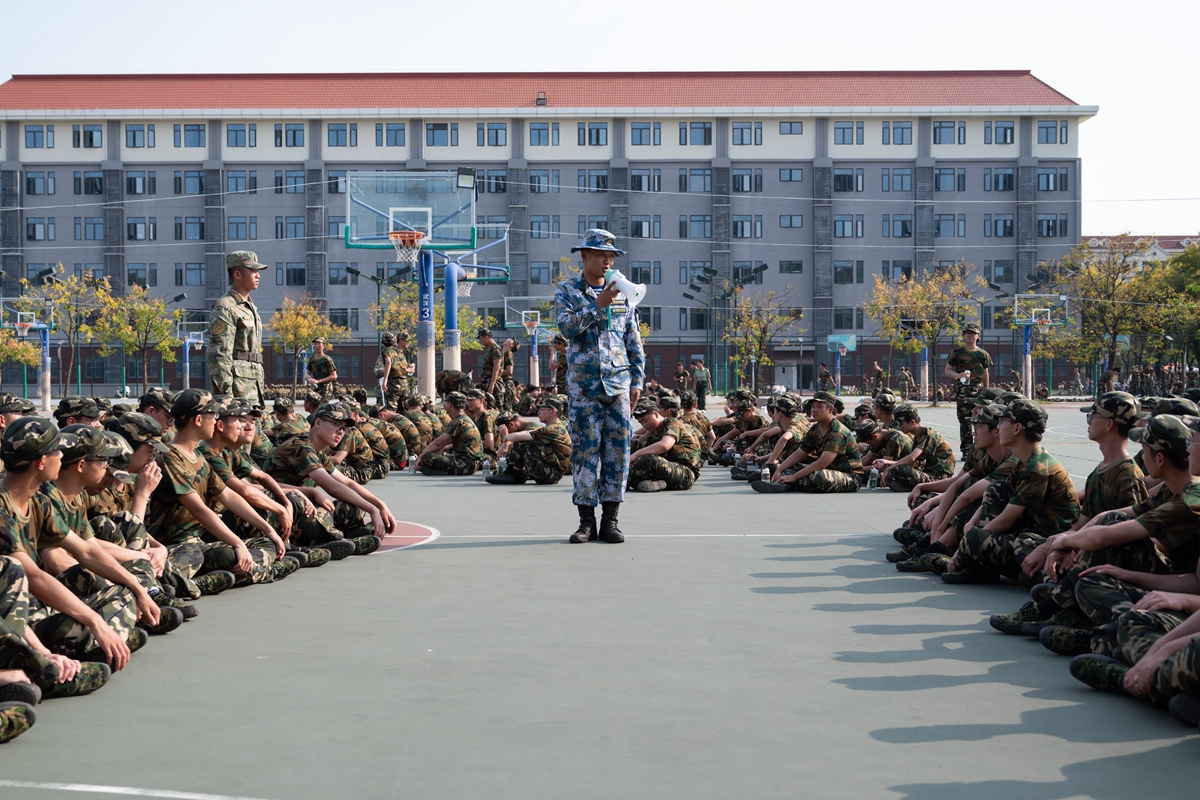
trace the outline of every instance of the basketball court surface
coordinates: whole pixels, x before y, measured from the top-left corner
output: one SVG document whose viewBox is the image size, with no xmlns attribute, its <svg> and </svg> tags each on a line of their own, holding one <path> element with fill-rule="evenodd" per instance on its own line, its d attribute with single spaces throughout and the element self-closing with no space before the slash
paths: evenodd
<svg viewBox="0 0 1200 800">
<path fill-rule="evenodd" d="M 903 516 L 901 498 L 885 490 L 838 496 L 758 496 L 717 468 L 707 468 L 693 491 L 630 496 L 621 513 L 626 545 L 566 545 L 575 524 L 569 481 L 554 487 L 488 487 L 482 479 L 394 475 L 371 485 L 406 525 L 386 552 L 302 571 L 276 586 L 235 590 L 199 601 L 200 616 L 166 637 L 155 638 L 107 687 L 90 697 L 45 702 L 34 730 L 0 749 L 0 799 L 115 796 L 301 799 L 332 798 L 865 798 L 1047 800 L 1071 798 L 1193 798 L 1200 774 L 1200 735 L 1131 698 L 1097 693 L 1069 677 L 1066 662 L 1031 639 L 1003 636 L 987 626 L 988 615 L 1017 609 L 1028 595 L 1013 585 L 948 587 L 932 576 L 901 574 L 882 559 Z M 1052 408 L 1047 444 L 1080 483 L 1097 460 L 1076 408 Z M 923 412 L 926 421 L 956 441 L 953 407 Z"/>
</svg>

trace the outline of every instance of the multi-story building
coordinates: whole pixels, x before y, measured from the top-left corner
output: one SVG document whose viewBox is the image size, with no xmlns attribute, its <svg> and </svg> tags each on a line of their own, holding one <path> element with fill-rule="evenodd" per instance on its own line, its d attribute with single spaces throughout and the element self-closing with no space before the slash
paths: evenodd
<svg viewBox="0 0 1200 800">
<path fill-rule="evenodd" d="M 1007 294 L 1019 291 L 1037 262 L 1056 259 L 1080 240 L 1081 176 L 1078 126 L 1098 109 L 1078 104 L 1024 71 L 946 73 L 556 73 L 522 74 L 16 76 L 0 87 L 0 214 L 4 297 L 17 294 L 15 280 L 58 262 L 78 272 L 106 276 L 117 289 L 137 282 L 169 297 L 186 292 L 185 308 L 198 321 L 227 289 L 223 253 L 248 248 L 272 265 L 256 298 L 267 318 L 287 293 L 304 291 L 322 300 L 330 317 L 362 335 L 361 355 L 341 366 L 352 380 L 366 374 L 375 337 L 366 313 L 377 287 L 346 272 L 386 275 L 388 255 L 343 247 L 345 171 L 475 168 L 479 175 L 478 224 L 510 226 L 508 286 L 477 286 L 469 302 L 479 312 L 503 319 L 503 297 L 550 294 L 562 258 L 585 227 L 610 228 L 629 254 L 618 264 L 633 280 L 651 285 L 643 316 L 653 331 L 647 347 L 650 373 L 668 379 L 680 359 L 726 357 L 708 295 L 689 289 L 700 275 L 733 280 L 754 273 L 752 288 L 790 290 L 793 305 L 804 308 L 803 334 L 774 349 L 774 382 L 808 386 L 831 333 L 858 333 L 862 345 L 842 366 L 848 384 L 888 354 L 860 307 L 877 274 L 891 280 L 963 258 Z M 983 335 L 1004 369 L 1014 362 L 1007 329 Z M 89 370 L 113 384 L 119 364 L 89 361 Z"/>
</svg>

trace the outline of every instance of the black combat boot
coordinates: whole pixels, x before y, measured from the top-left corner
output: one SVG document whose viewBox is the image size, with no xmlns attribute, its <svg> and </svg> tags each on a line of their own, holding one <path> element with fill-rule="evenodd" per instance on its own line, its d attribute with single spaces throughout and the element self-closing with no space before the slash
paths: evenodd
<svg viewBox="0 0 1200 800">
<path fill-rule="evenodd" d="M 583 505 L 577 505 L 580 521 L 578 529 L 570 536 L 569 543 L 585 543 L 598 538 L 597 530 L 597 526 L 594 507 Z"/>
<path fill-rule="evenodd" d="M 618 514 L 620 503 L 609 501 L 601 503 L 603 507 L 599 538 L 606 543 L 624 543 L 624 537 L 618 526 Z"/>
</svg>

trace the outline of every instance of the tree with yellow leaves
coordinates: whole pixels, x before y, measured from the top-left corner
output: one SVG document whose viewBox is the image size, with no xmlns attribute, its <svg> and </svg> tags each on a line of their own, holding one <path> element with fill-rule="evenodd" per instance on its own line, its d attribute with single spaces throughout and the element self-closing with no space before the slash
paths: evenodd
<svg viewBox="0 0 1200 800">
<path fill-rule="evenodd" d="M 0 329 L 0 389 L 3 384 L 3 368 L 11 364 L 22 365 L 28 367 L 37 367 L 40 361 L 40 349 L 30 342 L 17 339 L 12 329 Z"/>
<path fill-rule="evenodd" d="M 101 308 L 97 289 L 102 286 L 107 289 L 107 280 L 66 273 L 60 261 L 53 274 L 37 284 L 24 277 L 21 281 L 23 296 L 14 303 L 17 310 L 36 314 L 41 321 L 53 319 L 56 332 L 66 338 L 60 344 L 60 362 L 66 366 L 59 371 L 59 392 L 65 394 L 76 368 L 76 352 L 78 345 L 90 342 L 93 336 L 92 328 L 89 323 Z M 67 351 L 64 359 L 61 355 L 61 347 L 64 343 Z"/>
<path fill-rule="evenodd" d="M 730 305 L 728 327 L 724 339 L 735 347 L 735 353 L 730 359 L 736 366 L 739 385 L 745 380 L 751 364 L 755 365 L 749 377 L 750 388 L 757 394 L 760 368 L 774 365 L 769 353 L 772 344 L 788 345 L 788 338 L 776 339 L 784 334 L 801 334 L 804 329 L 798 326 L 803 314 L 803 309 L 792 304 L 792 290 L 789 284 L 781 291 L 747 293 L 745 286 L 738 286 L 733 289 Z"/>
<path fill-rule="evenodd" d="M 405 281 L 387 286 L 386 294 L 379 304 L 372 304 L 367 310 L 374 327 L 381 331 L 416 331 L 418 319 L 418 287 L 415 282 Z M 475 350 L 482 349 L 477 339 L 478 331 L 485 326 L 484 320 L 470 307 L 459 304 L 457 317 L 460 334 L 460 346 L 462 350 Z M 444 346 L 445 312 L 443 304 L 438 302 L 439 295 L 435 294 L 433 321 L 435 330 L 435 347 L 439 349 Z M 503 326 L 505 320 L 499 320 L 492 324 Z"/>
<path fill-rule="evenodd" d="M 295 299 L 285 296 L 280 310 L 273 315 L 266 325 L 274 352 L 278 354 L 292 352 L 293 366 L 292 397 L 296 396 L 300 360 L 302 352 L 318 337 L 324 337 L 328 343 L 349 339 L 350 332 L 347 328 L 333 324 L 321 310 L 319 301 L 305 293 Z"/>
<path fill-rule="evenodd" d="M 897 282 L 889 282 L 884 276 L 876 275 L 874 288 L 863 304 L 865 315 L 879 324 L 876 336 L 889 342 L 890 346 L 904 353 L 916 353 L 928 347 L 931 358 L 936 358 L 937 348 L 944 340 L 956 340 L 964 324 L 977 318 L 979 305 L 986 283 L 965 260 L 949 266 L 940 266 Z M 937 405 L 936 394 L 931 387 L 927 387 L 933 403 Z"/>
<path fill-rule="evenodd" d="M 109 356 L 118 344 L 125 353 L 133 352 L 139 355 L 141 360 L 140 395 L 148 385 L 149 354 L 155 350 L 165 362 L 176 361 L 176 350 L 183 342 L 175 336 L 183 311 L 179 309 L 169 309 L 167 299 L 150 296 L 147 289 L 135 284 L 129 286 L 125 296 L 111 294 L 106 281 L 93 290 L 99 307 L 94 320 L 90 325 L 90 332 L 101 344 L 100 355 Z"/>
</svg>

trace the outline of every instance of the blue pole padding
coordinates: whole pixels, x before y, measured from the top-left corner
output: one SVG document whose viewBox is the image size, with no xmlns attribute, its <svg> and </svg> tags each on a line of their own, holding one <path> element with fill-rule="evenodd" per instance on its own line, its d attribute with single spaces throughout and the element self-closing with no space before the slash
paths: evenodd
<svg viewBox="0 0 1200 800">
<path fill-rule="evenodd" d="M 420 251 L 418 258 L 418 277 L 419 311 L 418 322 L 426 322 L 431 323 L 433 319 L 433 272 L 432 255 L 425 251 Z"/>
<path fill-rule="evenodd" d="M 445 330 L 458 330 L 457 284 L 459 277 L 459 269 L 455 263 L 446 263 L 443 272 L 445 315 Z"/>
<path fill-rule="evenodd" d="M 1026 325 L 1024 328 L 1024 355 L 1028 357 L 1032 355 L 1032 350 L 1031 346 L 1032 340 L 1032 326 Z"/>
</svg>

